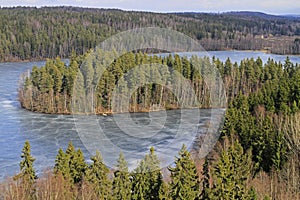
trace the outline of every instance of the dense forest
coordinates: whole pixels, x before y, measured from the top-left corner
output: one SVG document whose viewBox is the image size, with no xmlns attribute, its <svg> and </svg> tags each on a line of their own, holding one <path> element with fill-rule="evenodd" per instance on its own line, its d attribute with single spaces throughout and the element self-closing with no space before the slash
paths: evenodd
<svg viewBox="0 0 300 200">
<path fill-rule="evenodd" d="M 300 54 L 300 18 L 284 17 L 245 12 L 235 13 L 210 14 L 200 13 L 175 13 L 165 14 L 116 10 L 112 9 L 101 9 L 66 7 L 44 7 L 40 8 L 18 7 L 13 8 L 0 8 L 0 61 L 27 60 L 34 60 L 59 57 L 64 58 L 68 58 L 74 50 L 78 54 L 82 54 L 99 44 L 103 40 L 116 33 L 130 29 L 145 27 L 158 27 L 171 28 L 187 35 L 199 41 L 206 50 L 224 50 L 228 49 L 249 50 L 265 50 L 273 53 L 286 54 Z"/>
<path fill-rule="evenodd" d="M 134 112 L 149 111 L 153 105 L 160 105 L 163 109 L 190 108 L 196 107 L 201 108 L 210 108 L 213 106 L 211 100 L 213 97 L 222 99 L 222 93 L 213 94 L 212 88 L 208 88 L 208 82 L 203 75 L 212 75 L 213 66 L 208 58 L 199 58 L 195 56 L 189 59 L 178 55 L 162 57 L 156 55 L 150 56 L 144 53 L 128 53 L 123 55 L 117 59 L 107 68 L 102 63 L 107 61 L 115 52 L 105 52 L 99 49 L 96 52 L 77 57 L 75 56 L 71 57 L 70 65 L 66 66 L 60 59 L 48 60 L 45 66 L 39 68 L 35 66 L 30 73 L 25 73 L 22 78 L 19 93 L 19 98 L 22 107 L 35 112 L 71 114 L 69 113 L 94 113 L 98 114 L 107 113 Z M 143 66 L 142 70 L 134 71 L 135 66 Z M 123 106 L 120 104 L 130 102 L 129 108 Z M 89 103 L 92 103 L 91 108 L 87 108 Z M 96 76 L 102 71 L 101 77 Z M 114 91 L 118 96 L 114 98 Z M 131 94 L 130 99 L 125 96 Z M 220 103 L 219 107 L 225 106 Z"/>
</svg>

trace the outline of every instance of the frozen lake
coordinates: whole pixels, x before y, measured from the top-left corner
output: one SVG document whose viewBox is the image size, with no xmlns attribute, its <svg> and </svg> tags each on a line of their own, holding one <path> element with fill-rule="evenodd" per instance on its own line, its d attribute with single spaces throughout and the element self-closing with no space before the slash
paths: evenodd
<svg viewBox="0 0 300 200">
<path fill-rule="evenodd" d="M 24 144 L 25 140 L 29 140 L 32 147 L 32 154 L 36 158 L 35 167 L 38 173 L 54 165 L 55 157 L 60 146 L 65 150 L 69 142 L 72 141 L 75 147 L 82 149 L 87 160 L 93 153 L 95 149 L 99 149 L 103 155 L 106 164 L 111 167 L 114 165 L 120 151 L 123 151 L 132 169 L 137 164 L 138 160 L 142 158 L 148 151 L 150 146 L 154 146 L 164 165 L 168 165 L 177 153 L 183 143 L 191 146 L 197 134 L 201 133 L 206 131 L 208 123 L 215 120 L 214 117 L 219 116 L 215 113 L 223 114 L 224 110 L 181 110 L 165 111 L 149 113 L 119 114 L 115 116 L 91 116 L 87 117 L 67 115 L 54 115 L 34 113 L 25 110 L 20 107 L 17 97 L 18 82 L 20 74 L 31 68 L 35 65 L 42 66 L 46 62 L 25 62 L 21 63 L 0 63 L 0 144 L 1 148 L 0 159 L 0 180 L 8 176 L 16 174 L 19 170 L 19 166 L 21 151 Z M 265 62 L 270 57 L 278 61 L 284 61 L 286 56 L 267 54 L 260 52 L 224 51 L 215 52 L 213 51 L 207 53 L 224 61 L 229 57 L 232 61 L 240 62 L 243 58 L 260 57 Z M 163 122 L 163 126 L 159 127 L 158 131 L 150 135 L 146 135 L 142 127 L 151 124 L 155 126 L 155 122 Z M 141 129 L 131 129 L 130 124 L 125 123 L 128 116 Z M 300 56 L 290 56 L 291 61 L 295 63 L 300 63 Z M 182 121 L 186 119 L 196 119 L 198 122 L 192 121 Z M 120 120 L 116 124 L 116 117 L 123 120 L 120 125 Z M 129 133 L 124 131 L 124 127 L 128 130 L 134 130 Z M 84 135 L 80 134 L 82 130 L 86 131 Z"/>
</svg>

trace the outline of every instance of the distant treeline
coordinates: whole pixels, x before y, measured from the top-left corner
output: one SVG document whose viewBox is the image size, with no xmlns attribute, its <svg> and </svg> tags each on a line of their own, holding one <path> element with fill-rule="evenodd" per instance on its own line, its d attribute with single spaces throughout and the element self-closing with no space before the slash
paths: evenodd
<svg viewBox="0 0 300 200">
<path fill-rule="evenodd" d="M 261 15 L 256 15 L 252 13 L 242 13 L 238 14 L 230 13 L 218 14 L 184 13 L 162 14 L 157 13 L 126 11 L 107 9 L 77 8 L 75 7 L 52 7 L 36 8 L 16 7 L 14 8 L 0 8 L 0 61 L 24 60 L 52 58 L 59 57 L 66 58 L 70 56 L 72 51 L 76 51 L 77 54 L 82 54 L 99 44 L 102 41 L 112 35 L 125 30 L 144 27 L 167 27 L 184 33 L 200 42 L 206 50 L 223 50 L 227 49 L 250 50 L 267 50 L 274 53 L 285 54 L 300 54 L 300 20 L 296 18 L 276 17 Z"/>
</svg>

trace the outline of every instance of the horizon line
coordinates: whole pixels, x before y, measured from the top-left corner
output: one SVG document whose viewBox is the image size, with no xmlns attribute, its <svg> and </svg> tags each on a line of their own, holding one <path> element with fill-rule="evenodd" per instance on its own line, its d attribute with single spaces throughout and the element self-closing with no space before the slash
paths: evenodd
<svg viewBox="0 0 300 200">
<path fill-rule="evenodd" d="M 293 13 L 278 14 L 266 12 L 267 11 L 253 10 L 243 10 L 245 9 L 238 10 L 234 10 L 214 11 L 195 11 L 191 10 L 175 11 L 157 11 L 153 10 L 137 9 L 129 9 L 117 7 L 101 7 L 89 6 L 69 5 L 21 5 L 1 6 L 0 4 L 0 9 L 24 8 L 38 8 L 36 9 L 45 8 L 59 8 L 63 7 L 76 8 L 97 9 L 116 10 L 132 12 L 143 12 L 147 13 L 166 14 L 176 14 L 185 13 L 206 14 L 221 14 L 249 12 L 250 13 L 257 13 L 276 16 L 300 16 L 299 14 Z"/>
</svg>

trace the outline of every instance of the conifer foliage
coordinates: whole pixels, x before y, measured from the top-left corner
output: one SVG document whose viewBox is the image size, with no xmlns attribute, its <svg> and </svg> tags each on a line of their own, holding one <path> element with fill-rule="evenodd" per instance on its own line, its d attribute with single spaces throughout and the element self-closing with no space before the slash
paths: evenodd
<svg viewBox="0 0 300 200">
<path fill-rule="evenodd" d="M 213 186 L 211 189 L 207 189 L 206 196 L 207 199 L 252 199 L 253 195 L 253 191 L 246 188 L 246 182 L 251 176 L 251 154 L 244 151 L 242 147 L 237 140 L 227 148 L 225 148 L 221 153 L 219 160 L 215 162 L 212 169 L 213 173 Z"/>
<path fill-rule="evenodd" d="M 130 175 L 128 170 L 128 166 L 123 154 L 121 151 L 117 164 L 117 168 L 115 172 L 114 173 L 114 177 L 112 185 L 113 199 L 118 200 L 125 200 L 130 199 L 131 193 L 131 188 Z"/>
<path fill-rule="evenodd" d="M 193 200 L 198 198 L 200 193 L 199 178 L 196 168 L 196 167 L 192 159 L 190 154 L 185 145 L 183 145 L 179 153 L 179 157 L 175 159 L 175 167 L 169 167 L 169 169 L 171 173 L 171 179 L 172 179 L 170 184 L 171 194 L 172 199 L 177 200 L 181 199 L 182 200 L 190 199 Z"/>
<path fill-rule="evenodd" d="M 91 183 L 93 185 L 96 195 L 102 199 L 107 200 L 111 195 L 111 182 L 108 178 L 109 169 L 106 166 L 103 162 L 103 159 L 99 151 L 96 151 L 96 155 L 90 158 L 93 162 L 89 167 L 87 171 L 86 176 L 87 181 Z"/>
<path fill-rule="evenodd" d="M 33 164 L 35 160 L 35 159 L 31 154 L 31 147 L 29 142 L 30 141 L 26 140 L 24 146 L 22 150 L 22 154 L 21 156 L 22 160 L 20 163 L 20 172 L 17 176 L 17 178 L 21 178 L 24 181 L 28 181 L 32 185 L 37 178 Z"/>
</svg>

